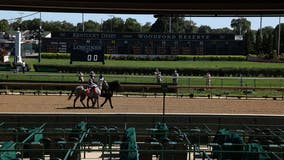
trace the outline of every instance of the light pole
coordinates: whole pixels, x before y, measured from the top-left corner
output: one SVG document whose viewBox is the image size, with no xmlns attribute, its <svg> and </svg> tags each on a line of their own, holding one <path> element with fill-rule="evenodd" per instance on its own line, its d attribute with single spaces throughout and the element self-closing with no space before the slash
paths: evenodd
<svg viewBox="0 0 284 160">
<path fill-rule="evenodd" d="M 173 32 L 172 31 L 172 23 L 171 25 L 172 21 L 172 16 L 170 14 L 169 21 L 169 33 Z"/>
<path fill-rule="evenodd" d="M 113 20 L 111 18 L 111 33 L 112 31 L 112 22 Z"/>
<path fill-rule="evenodd" d="M 38 61 L 40 64 L 41 60 L 41 34 L 42 30 L 41 21 L 41 11 L 40 14 L 40 20 L 39 24 L 40 22 L 39 26 L 38 37 L 39 35 L 38 39 L 39 38 L 38 44 L 39 42 L 38 47 L 39 47 L 38 50 L 39 48 L 38 53 Z"/>
<path fill-rule="evenodd" d="M 18 14 L 20 14 L 20 18 L 18 19 L 19 21 L 19 26 L 18 30 L 21 32 L 22 28 L 22 24 L 23 14 L 25 13 L 21 12 Z"/>
<path fill-rule="evenodd" d="M 82 13 L 82 31 L 85 32 L 85 28 L 84 19 L 84 13 Z"/>
<path fill-rule="evenodd" d="M 100 28 L 100 32 L 104 31 L 103 30 L 103 19 L 101 18 Z"/>
<path fill-rule="evenodd" d="M 261 43 L 263 39 L 262 28 L 262 15 L 260 18 L 260 31 Z"/>
<path fill-rule="evenodd" d="M 276 54 L 280 55 L 280 42 L 281 38 L 280 40 L 281 32 L 281 18 L 279 15 L 279 23 L 278 28 L 279 26 L 278 31 L 278 53 Z"/>
<path fill-rule="evenodd" d="M 110 32 L 112 32 L 113 28 L 113 22 L 114 16 L 113 15 L 109 15 L 109 17 L 111 17 Z"/>
<path fill-rule="evenodd" d="M 163 105 L 162 118 L 162 122 L 165 123 L 165 114 L 166 104 L 165 100 L 166 96 L 166 93 L 168 89 L 168 85 L 166 83 L 162 83 L 161 85 L 161 89 L 163 93 Z"/>
</svg>

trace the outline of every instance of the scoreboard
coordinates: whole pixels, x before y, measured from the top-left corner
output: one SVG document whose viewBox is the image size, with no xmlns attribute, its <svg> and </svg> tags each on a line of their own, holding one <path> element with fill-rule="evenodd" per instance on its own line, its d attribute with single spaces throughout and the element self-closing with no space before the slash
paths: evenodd
<svg viewBox="0 0 284 160">
<path fill-rule="evenodd" d="M 47 38 L 43 40 L 43 50 L 49 52 L 56 52 L 71 53 L 71 61 L 88 61 L 103 62 L 103 53 L 112 54 L 143 55 L 177 55 L 181 54 L 188 55 L 227 55 L 225 54 L 234 55 L 244 55 L 246 46 L 244 39 L 241 35 L 237 35 L 230 33 L 220 33 L 204 34 L 166 33 L 124 33 L 102 32 L 52 32 L 52 38 Z"/>
<path fill-rule="evenodd" d="M 71 55 L 70 62 L 75 61 L 98 62 L 100 62 L 104 63 L 104 55 L 105 49 L 101 43 L 96 40 L 88 39 L 71 39 L 51 38 L 47 38 L 43 40 L 42 50 L 46 52 L 57 53 L 70 53 Z"/>
</svg>

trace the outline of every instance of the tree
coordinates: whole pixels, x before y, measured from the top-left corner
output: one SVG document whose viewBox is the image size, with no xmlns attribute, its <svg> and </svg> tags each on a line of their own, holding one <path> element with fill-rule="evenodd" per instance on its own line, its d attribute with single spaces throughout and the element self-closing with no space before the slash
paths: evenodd
<svg viewBox="0 0 284 160">
<path fill-rule="evenodd" d="M 11 30 L 15 30 L 15 31 L 19 29 L 21 30 L 21 19 L 17 19 L 17 20 L 10 24 L 10 27 L 13 29 Z"/>
<path fill-rule="evenodd" d="M 170 33 L 168 32 L 175 33 L 181 33 L 192 32 L 193 28 L 196 25 L 191 21 L 186 21 L 184 17 L 182 17 L 179 15 L 156 15 L 157 20 L 155 22 L 152 26 L 150 30 L 150 32 L 155 32 Z"/>
<path fill-rule="evenodd" d="M 266 27 L 262 29 L 263 37 L 263 52 L 265 53 L 269 53 L 270 55 L 273 51 L 273 40 L 274 36 L 273 34 L 274 28 L 270 26 Z"/>
<path fill-rule="evenodd" d="M 172 33 L 184 33 L 185 31 L 184 24 L 185 26 L 185 18 L 183 17 L 175 16 L 171 18 L 171 24 L 172 28 L 171 26 Z"/>
<path fill-rule="evenodd" d="M 225 27 L 224 28 L 220 28 L 214 29 L 211 30 L 211 33 L 233 33 L 233 30 L 229 29 L 231 28 Z"/>
<path fill-rule="evenodd" d="M 39 18 L 34 18 L 36 19 L 31 20 L 29 24 L 29 30 L 34 30 L 39 29 L 41 21 Z"/>
<path fill-rule="evenodd" d="M 126 19 L 124 26 L 124 31 L 127 32 L 140 32 L 142 30 L 141 25 L 141 24 L 136 21 L 138 20 L 131 18 L 127 18 L 129 19 Z"/>
<path fill-rule="evenodd" d="M 93 20 L 89 20 L 86 22 L 84 22 L 84 31 L 87 32 L 99 32 L 100 30 L 100 24 L 97 22 L 91 21 Z M 75 30 L 79 31 L 83 31 L 83 27 L 82 23 L 77 23 L 77 29 Z"/>
<path fill-rule="evenodd" d="M 257 29 L 256 33 L 255 48 L 256 52 L 259 54 L 263 54 L 263 38 L 259 29 L 258 31 Z"/>
<path fill-rule="evenodd" d="M 21 22 L 21 30 L 24 30 L 22 31 L 27 30 L 34 31 L 38 29 L 39 29 L 40 23 L 40 19 L 36 18 L 32 20 L 26 20 Z"/>
<path fill-rule="evenodd" d="M 211 31 L 211 30 L 210 26 L 205 25 L 201 25 L 198 29 L 198 33 L 202 33 L 203 34 L 212 32 Z"/>
<path fill-rule="evenodd" d="M 155 21 L 151 27 L 150 32 L 159 32 L 161 33 L 168 32 L 168 27 L 165 26 L 168 25 L 168 21 L 167 17 L 158 17 L 156 21 Z"/>
<path fill-rule="evenodd" d="M 254 38 L 255 32 L 251 30 L 249 30 L 249 31 L 245 33 L 245 38 L 246 48 L 246 52 L 247 56 L 249 54 L 254 54 L 256 53 L 255 49 L 254 45 L 255 47 L 255 43 Z"/>
<path fill-rule="evenodd" d="M 146 22 L 142 27 L 141 33 L 142 32 L 149 32 L 151 28 L 151 23 L 150 22 Z"/>
<path fill-rule="evenodd" d="M 26 21 L 22 21 L 21 24 L 21 29 L 22 31 L 29 30 L 30 24 L 31 24 L 31 20 L 24 20 Z"/>
<path fill-rule="evenodd" d="M 190 20 L 185 20 L 184 23 L 183 28 L 184 26 L 184 32 L 182 33 L 197 33 L 198 29 L 198 28 L 194 22 Z"/>
<path fill-rule="evenodd" d="M 284 45 L 284 38 L 283 40 L 284 34 L 284 25 L 282 22 L 280 25 L 281 26 L 280 31 L 280 53 L 283 53 L 284 51 L 284 47 L 283 49 Z M 274 50 L 278 51 L 278 45 L 279 25 L 278 25 L 277 25 L 274 30 L 274 44 L 273 46 Z"/>
<path fill-rule="evenodd" d="M 123 19 L 115 17 L 112 18 L 107 20 L 103 22 L 102 27 L 102 31 L 107 32 L 122 32 L 124 27 L 124 23 Z"/>
<path fill-rule="evenodd" d="M 236 34 L 243 35 L 246 33 L 250 30 L 251 30 L 251 22 L 249 21 L 245 18 L 240 18 L 236 19 L 232 19 L 231 24 L 231 26 Z"/>
<path fill-rule="evenodd" d="M 54 32 L 67 31 L 75 31 L 75 29 L 74 25 L 68 22 L 64 21 L 63 22 L 59 21 L 52 21 L 50 22 L 42 22 L 42 28 L 46 31 Z"/>
<path fill-rule="evenodd" d="M 0 21 L 0 30 L 1 32 L 5 32 L 9 31 L 9 24 L 7 20 L 3 19 L 1 20 Z"/>
<path fill-rule="evenodd" d="M 61 24 L 62 30 L 60 31 L 74 31 L 75 28 L 73 24 L 66 21 L 63 21 Z"/>
</svg>

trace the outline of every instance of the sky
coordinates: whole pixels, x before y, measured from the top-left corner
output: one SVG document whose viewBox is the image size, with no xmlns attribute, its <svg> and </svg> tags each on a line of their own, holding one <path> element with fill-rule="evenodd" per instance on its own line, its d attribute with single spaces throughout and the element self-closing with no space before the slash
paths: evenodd
<svg viewBox="0 0 284 160">
<path fill-rule="evenodd" d="M 66 21 L 74 24 L 81 23 L 84 16 L 84 21 L 92 20 L 100 23 L 105 20 L 109 19 L 113 17 L 119 17 L 125 20 L 128 18 L 132 18 L 136 19 L 139 23 L 143 25 L 147 22 L 149 22 L 152 24 L 155 22 L 156 18 L 149 14 L 148 15 L 142 14 L 106 14 L 84 13 L 82 17 L 82 13 L 68 13 L 48 12 L 41 12 L 41 17 L 42 21 Z M 231 19 L 239 17 L 186 17 L 187 20 L 191 19 L 197 26 L 204 25 L 208 25 L 213 29 L 226 27 L 230 28 Z M 27 20 L 36 18 L 40 18 L 40 12 L 14 11 L 4 11 L 0 10 L 0 19 L 6 19 L 12 22 L 19 17 L 24 17 L 23 20 Z M 279 22 L 279 17 L 262 17 L 262 27 L 269 26 L 275 27 Z M 251 28 L 255 30 L 260 29 L 260 17 L 246 17 L 251 23 Z M 282 18 L 281 21 L 282 23 L 284 18 Z"/>
</svg>

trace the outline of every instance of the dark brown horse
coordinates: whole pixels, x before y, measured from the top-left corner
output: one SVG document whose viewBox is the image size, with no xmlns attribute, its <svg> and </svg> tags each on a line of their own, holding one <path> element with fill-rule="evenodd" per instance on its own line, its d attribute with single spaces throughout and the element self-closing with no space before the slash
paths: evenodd
<svg viewBox="0 0 284 160">
<path fill-rule="evenodd" d="M 92 106 L 93 108 L 96 102 L 97 104 L 97 108 L 99 108 L 98 96 L 101 94 L 101 90 L 97 87 L 93 88 L 94 89 L 89 89 L 89 90 L 84 88 L 83 86 L 78 86 L 73 90 L 72 91 L 70 95 L 69 94 L 68 100 L 70 100 L 73 94 L 76 96 L 73 103 L 73 107 L 75 108 L 75 105 L 78 98 L 80 97 L 80 101 L 83 106 L 86 107 L 86 106 L 83 101 L 86 97 L 86 96 L 88 97 L 87 100 L 87 107 L 89 107 L 89 100 L 93 101 L 92 102 Z"/>
<path fill-rule="evenodd" d="M 120 84 L 120 82 L 116 80 L 117 81 L 113 81 L 109 82 L 104 81 L 102 86 L 101 95 L 99 96 L 104 97 L 105 97 L 105 99 L 103 103 L 101 105 L 102 108 L 107 101 L 108 100 L 109 100 L 110 106 L 113 110 L 112 100 L 111 102 L 111 97 L 113 96 L 113 92 L 115 91 L 119 91 L 121 87 Z"/>
</svg>

